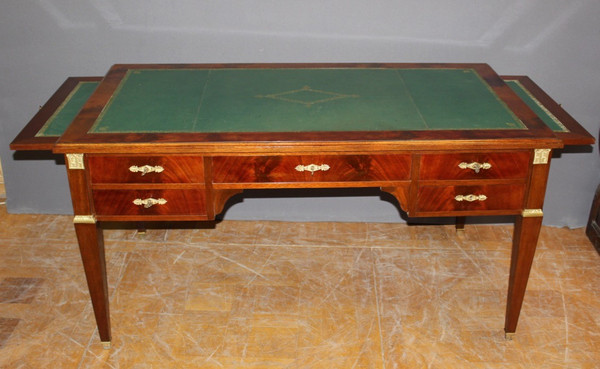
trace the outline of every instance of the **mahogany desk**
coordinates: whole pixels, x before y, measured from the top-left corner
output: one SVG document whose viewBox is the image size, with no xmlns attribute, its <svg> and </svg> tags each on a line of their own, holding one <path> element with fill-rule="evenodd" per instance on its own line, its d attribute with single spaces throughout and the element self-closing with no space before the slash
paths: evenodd
<svg viewBox="0 0 600 369">
<path fill-rule="evenodd" d="M 454 217 L 496 215 L 516 216 L 506 308 L 505 332 L 510 337 L 516 328 L 542 221 L 542 210 L 552 150 L 568 145 L 586 145 L 594 142 L 593 137 L 527 77 L 500 77 L 486 64 L 267 64 L 259 65 L 114 65 L 104 78 L 69 78 L 12 143 L 13 150 L 48 150 L 65 155 L 74 211 L 75 227 L 101 341 L 108 347 L 111 341 L 109 303 L 101 221 L 193 221 L 214 219 L 231 196 L 246 189 L 376 187 L 392 194 L 409 217 Z"/>
</svg>

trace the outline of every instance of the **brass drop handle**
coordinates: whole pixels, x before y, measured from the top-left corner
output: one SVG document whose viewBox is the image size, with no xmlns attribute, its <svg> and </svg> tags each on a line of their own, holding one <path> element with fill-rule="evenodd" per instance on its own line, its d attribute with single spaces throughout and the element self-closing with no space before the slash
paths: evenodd
<svg viewBox="0 0 600 369">
<path fill-rule="evenodd" d="M 164 171 L 164 168 L 161 166 L 152 166 L 148 165 L 140 166 L 134 166 L 136 165 L 129 167 L 129 171 L 133 173 L 141 173 L 141 177 L 148 173 L 154 172 L 156 173 L 160 173 Z"/>
<path fill-rule="evenodd" d="M 163 205 L 167 203 L 167 200 L 163 198 L 153 199 L 155 198 L 150 198 L 142 199 L 138 198 L 134 200 L 133 199 L 133 204 L 137 205 L 138 206 L 144 206 L 144 208 L 149 208 L 155 205 Z"/>
<path fill-rule="evenodd" d="M 486 162 L 482 163 L 476 162 L 467 163 L 465 162 L 461 162 L 458 166 L 459 168 L 464 169 L 472 169 L 475 173 L 479 173 L 481 169 L 487 170 L 491 168 L 492 167 L 490 163 L 486 163 Z"/>
<path fill-rule="evenodd" d="M 328 171 L 330 168 L 330 166 L 326 164 L 317 165 L 315 164 L 311 164 L 309 165 L 299 165 L 295 167 L 295 170 L 301 172 L 307 171 L 311 173 L 311 175 L 314 175 L 314 172 L 319 171 Z"/>
<path fill-rule="evenodd" d="M 478 195 L 471 194 L 467 195 L 459 195 L 455 196 L 455 200 L 459 202 L 466 201 L 470 202 L 479 201 L 485 201 L 487 198 L 487 196 L 482 194 L 483 195 Z"/>
</svg>

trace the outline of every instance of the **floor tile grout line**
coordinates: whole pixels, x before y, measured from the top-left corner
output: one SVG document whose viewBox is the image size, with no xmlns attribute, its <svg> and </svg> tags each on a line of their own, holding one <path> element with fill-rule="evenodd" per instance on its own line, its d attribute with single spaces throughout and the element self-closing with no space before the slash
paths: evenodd
<svg viewBox="0 0 600 369">
<path fill-rule="evenodd" d="M 564 324 L 565 338 L 564 357 L 564 361 L 567 362 L 569 357 L 569 325 L 567 308 L 565 298 L 565 290 L 562 282 L 562 278 L 559 276 L 556 277 L 559 289 L 561 295 L 561 299 L 562 307 L 564 315 Z M 563 271 L 564 269 L 564 257 L 561 264 Z M 557 273 L 558 274 L 561 272 Z"/>
<path fill-rule="evenodd" d="M 381 320 L 381 312 L 380 299 L 378 291 L 379 287 L 378 281 L 378 277 L 376 271 L 376 258 L 372 248 L 369 248 L 371 256 L 372 263 L 373 286 L 374 290 L 376 307 L 377 315 L 377 320 L 378 328 L 380 343 L 380 350 L 382 362 L 382 368 L 385 369 L 386 367 L 386 363 L 384 343 L 382 327 Z"/>
</svg>

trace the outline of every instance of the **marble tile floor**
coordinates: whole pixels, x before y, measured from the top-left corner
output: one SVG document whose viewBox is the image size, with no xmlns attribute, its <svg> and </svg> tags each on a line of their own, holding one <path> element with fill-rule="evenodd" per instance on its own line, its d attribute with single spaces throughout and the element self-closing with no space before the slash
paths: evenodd
<svg viewBox="0 0 600 369">
<path fill-rule="evenodd" d="M 517 334 L 511 342 L 504 339 L 503 328 L 512 225 L 467 225 L 464 232 L 457 232 L 450 226 L 409 226 L 401 224 L 310 223 L 222 221 L 213 228 L 153 229 L 142 235 L 133 230 L 105 230 L 113 336 L 112 348 L 104 351 L 97 334 L 70 216 L 7 214 L 4 206 L 0 206 L 0 368 L 329 368 L 600 368 L 600 257 L 580 229 L 543 228 Z"/>
</svg>

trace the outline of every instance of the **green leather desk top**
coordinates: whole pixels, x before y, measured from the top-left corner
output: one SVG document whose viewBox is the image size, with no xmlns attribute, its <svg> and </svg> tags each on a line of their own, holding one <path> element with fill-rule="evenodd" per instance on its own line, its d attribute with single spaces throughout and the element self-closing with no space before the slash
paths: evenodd
<svg viewBox="0 0 600 369">
<path fill-rule="evenodd" d="M 156 132 L 263 132 L 427 130 L 470 129 L 512 129 L 525 128 L 522 124 L 472 69 L 210 69 L 157 70 L 139 69 L 128 72 L 90 132 L 95 133 Z"/>
<path fill-rule="evenodd" d="M 472 69 L 176 69 L 140 69 L 129 71 L 89 133 L 166 132 L 258 132 L 432 130 L 521 129 L 525 127 Z M 68 126 L 99 83 L 82 81 L 36 136 L 60 136 Z M 508 81 L 509 86 L 555 131 L 565 131 L 565 127 L 516 81 Z"/>
</svg>

